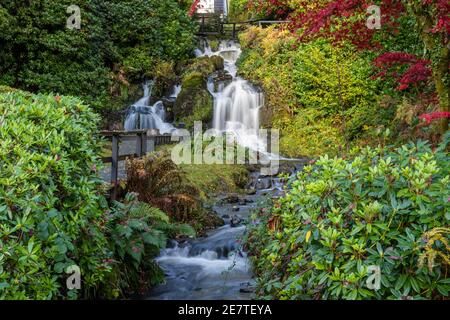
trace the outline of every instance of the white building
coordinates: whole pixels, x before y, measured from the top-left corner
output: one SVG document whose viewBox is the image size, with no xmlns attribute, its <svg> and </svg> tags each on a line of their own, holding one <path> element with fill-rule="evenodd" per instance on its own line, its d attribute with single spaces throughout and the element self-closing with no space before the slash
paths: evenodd
<svg viewBox="0 0 450 320">
<path fill-rule="evenodd" d="M 228 1 L 226 0 L 200 0 L 198 10 L 197 8 L 197 13 L 215 13 L 227 15 L 228 11 Z"/>
</svg>

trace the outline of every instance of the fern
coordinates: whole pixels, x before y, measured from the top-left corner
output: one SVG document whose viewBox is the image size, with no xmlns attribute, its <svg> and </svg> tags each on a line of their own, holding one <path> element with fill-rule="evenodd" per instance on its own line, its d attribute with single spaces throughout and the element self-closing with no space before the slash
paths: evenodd
<svg viewBox="0 0 450 320">
<path fill-rule="evenodd" d="M 158 208 L 152 206 L 146 203 L 140 202 L 135 206 L 134 206 L 130 213 L 130 217 L 143 218 L 149 219 L 152 221 L 161 221 L 167 223 L 169 223 L 169 218 L 166 213 L 165 213 Z"/>
</svg>

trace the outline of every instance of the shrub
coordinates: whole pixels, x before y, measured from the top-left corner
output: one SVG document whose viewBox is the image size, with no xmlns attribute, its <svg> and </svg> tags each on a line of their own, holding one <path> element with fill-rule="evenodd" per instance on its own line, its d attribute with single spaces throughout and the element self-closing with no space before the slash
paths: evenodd
<svg viewBox="0 0 450 320">
<path fill-rule="evenodd" d="M 197 231 L 202 232 L 207 228 L 212 227 L 219 223 L 219 217 L 203 208 L 201 198 L 201 191 L 195 184 L 188 180 L 185 173 L 171 159 L 168 153 L 164 151 L 150 154 L 141 159 L 131 159 L 126 162 L 127 178 L 127 191 L 137 193 L 139 200 L 150 204 L 161 209 L 169 215 L 173 221 L 187 223 L 193 226 Z"/>
<path fill-rule="evenodd" d="M 380 84 L 378 80 L 370 79 L 373 72 L 369 57 L 364 53 L 358 52 L 350 45 L 335 47 L 325 40 L 318 40 L 308 43 L 297 43 L 296 38 L 292 33 L 272 27 L 263 29 L 252 27 L 240 35 L 243 53 L 239 60 L 239 72 L 246 78 L 256 82 L 261 85 L 266 93 L 266 105 L 262 112 L 263 124 L 281 129 L 280 152 L 289 156 L 316 156 L 327 152 L 336 154 L 340 145 L 344 145 L 346 141 L 355 142 L 365 135 L 367 130 L 388 123 L 396 111 L 390 113 L 379 108 L 376 97 Z M 325 137 L 327 144 L 317 143 Z"/>
<path fill-rule="evenodd" d="M 322 157 L 313 165 L 307 166 L 298 173 L 286 195 L 276 202 L 269 210 L 263 209 L 252 217 L 259 222 L 251 227 L 246 239 L 256 270 L 261 295 L 265 297 L 287 299 L 423 299 L 441 299 L 447 296 L 450 289 L 448 248 L 450 211 L 450 162 L 447 151 L 450 134 L 447 134 L 445 142 L 434 151 L 424 142 L 411 143 L 395 149 L 383 148 L 364 148 L 352 159 Z M 381 288 L 373 291 L 367 288 L 368 266 L 379 266 L 381 270 Z"/>
<path fill-rule="evenodd" d="M 97 174 L 99 147 L 95 135 L 98 117 L 77 98 L 48 95 L 34 95 L 16 90 L 10 92 L 0 94 L 0 299 L 49 299 L 75 297 L 77 291 L 66 291 L 66 267 L 73 265 L 79 266 L 82 272 L 82 287 L 81 296 L 88 297 L 110 269 L 102 262 L 106 255 L 107 245 L 103 232 L 103 213 L 107 206 L 101 187 L 102 183 Z"/>
<path fill-rule="evenodd" d="M 115 202 L 111 211 L 107 224 L 107 232 L 112 248 L 113 258 L 106 261 L 113 267 L 110 280 L 106 283 L 108 290 L 116 297 L 139 291 L 163 282 L 164 276 L 162 271 L 153 259 L 158 255 L 160 250 L 166 247 L 168 237 L 176 237 L 180 235 L 195 236 L 195 232 L 190 226 L 181 224 L 174 224 L 170 222 L 169 218 L 164 212 L 145 203 L 137 201 L 136 194 L 128 194 L 123 203 Z"/>
<path fill-rule="evenodd" d="M 112 105 L 122 108 L 130 100 L 127 96 L 129 84 L 140 83 L 145 78 L 157 78 L 155 65 L 187 59 L 193 54 L 195 25 L 188 17 L 178 1 L 168 0 L 113 0 L 109 1 L 87 0 L 43 0 L 30 2 L 18 1 L 1 1 L 0 9 L 0 83 L 35 92 L 57 92 L 61 94 L 78 96 L 98 110 L 104 110 L 106 116 Z M 70 17 L 66 10 L 69 5 L 78 5 L 81 10 L 82 23 L 81 30 L 70 30 L 66 28 L 66 20 Z M 112 89 L 123 83 L 127 83 L 121 91 Z M 17 52 L 21 53 L 19 58 Z"/>
</svg>

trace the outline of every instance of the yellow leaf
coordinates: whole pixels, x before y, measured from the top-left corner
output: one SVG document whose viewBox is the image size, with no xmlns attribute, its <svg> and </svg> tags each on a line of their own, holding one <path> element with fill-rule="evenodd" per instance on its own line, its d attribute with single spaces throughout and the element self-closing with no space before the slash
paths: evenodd
<svg viewBox="0 0 450 320">
<path fill-rule="evenodd" d="M 308 242 L 311 236 L 311 231 L 308 231 L 306 234 L 306 242 Z"/>
</svg>

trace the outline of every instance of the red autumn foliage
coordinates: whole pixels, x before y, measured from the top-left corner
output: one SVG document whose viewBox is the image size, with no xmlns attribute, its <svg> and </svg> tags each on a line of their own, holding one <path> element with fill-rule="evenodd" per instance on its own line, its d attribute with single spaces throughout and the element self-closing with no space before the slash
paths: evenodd
<svg viewBox="0 0 450 320">
<path fill-rule="evenodd" d="M 376 77 L 384 78 L 388 75 L 392 76 L 398 80 L 399 84 L 396 90 L 404 90 L 408 88 L 412 85 L 417 85 L 428 80 L 432 74 L 432 71 L 430 67 L 431 60 L 421 59 L 414 55 L 400 52 L 389 52 L 381 55 L 373 61 L 374 65 L 382 70 Z M 403 66 L 407 64 L 408 68 L 400 75 L 396 70 L 398 66 Z"/>
<path fill-rule="evenodd" d="M 374 2 L 373 0 L 326 0 L 322 1 L 302 0 L 295 0 L 296 7 L 290 6 L 291 0 L 250 0 L 251 5 L 259 11 L 271 15 L 281 12 L 280 18 L 286 18 L 290 20 L 289 28 L 298 35 L 300 41 L 307 42 L 316 38 L 326 38 L 336 45 L 346 42 L 351 42 L 357 49 L 365 49 L 382 50 L 381 45 L 375 36 L 379 30 L 367 28 L 367 20 L 371 13 L 367 12 L 369 6 L 376 4 L 380 7 L 380 24 L 384 35 L 394 35 L 398 33 L 400 25 L 400 18 L 415 15 L 414 20 L 425 21 L 427 26 L 423 31 L 428 34 L 436 35 L 436 39 L 444 46 L 448 46 L 448 36 L 450 32 L 450 1 L 446 0 L 382 0 Z M 432 75 L 431 62 L 406 53 L 396 52 L 388 52 L 376 59 L 374 65 L 382 69 L 378 75 L 379 77 L 392 76 L 398 80 L 398 90 L 403 90 L 427 81 Z"/>
<path fill-rule="evenodd" d="M 200 0 L 194 0 L 194 1 L 189 10 L 188 15 L 190 17 L 192 17 L 196 12 L 198 8 L 199 10 L 200 4 Z"/>
<path fill-rule="evenodd" d="M 421 120 L 425 120 L 427 125 L 431 124 L 432 121 L 435 120 L 439 119 L 450 118 L 450 112 L 431 112 L 433 113 L 424 114 L 419 116 L 419 117 Z"/>
</svg>

